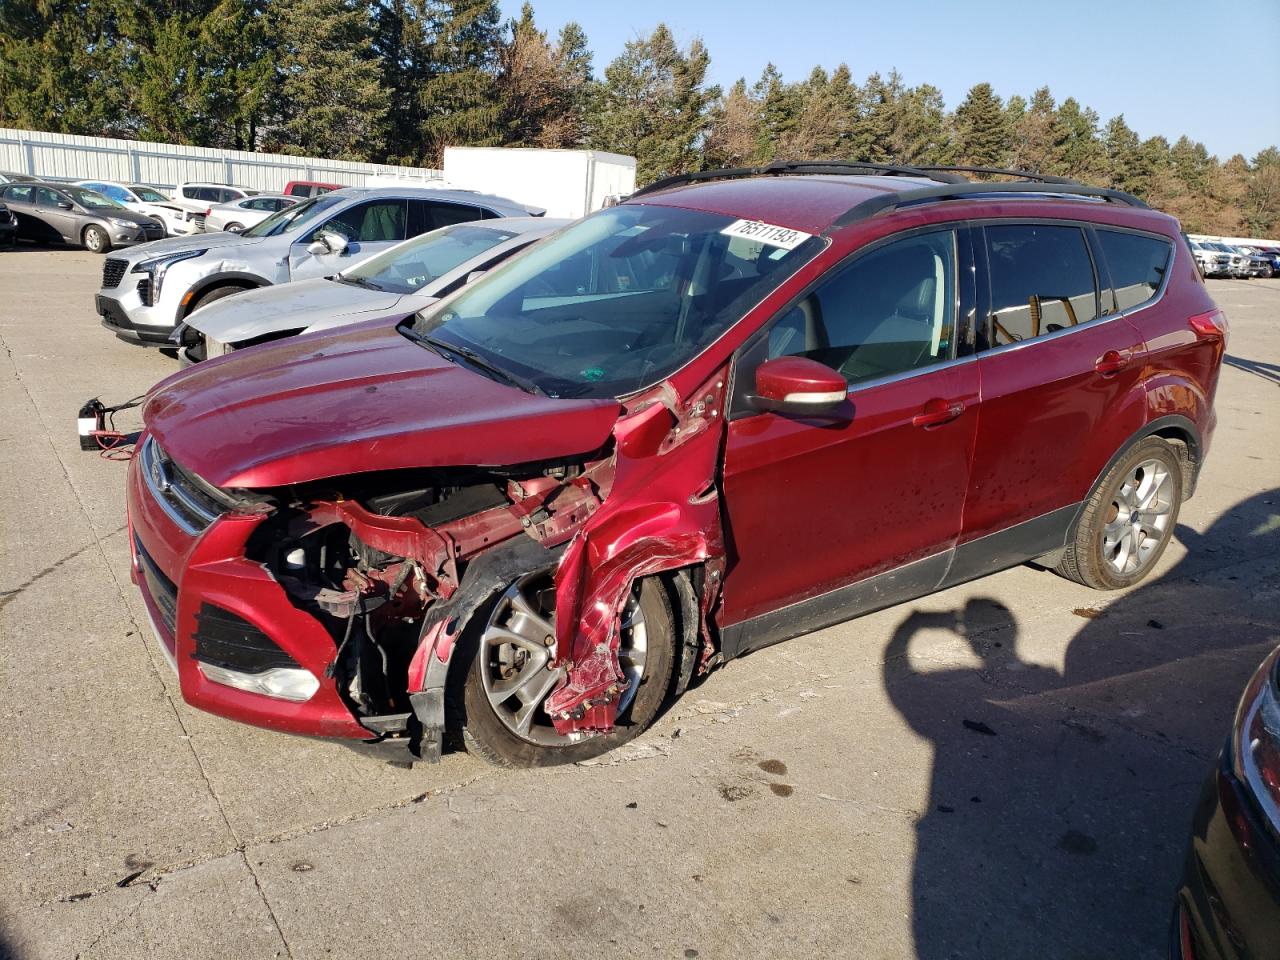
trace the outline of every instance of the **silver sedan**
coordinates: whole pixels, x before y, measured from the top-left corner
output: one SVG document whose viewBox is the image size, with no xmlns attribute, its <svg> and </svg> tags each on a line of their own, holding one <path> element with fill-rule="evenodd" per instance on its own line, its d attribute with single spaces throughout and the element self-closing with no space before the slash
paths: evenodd
<svg viewBox="0 0 1280 960">
<path fill-rule="evenodd" d="M 246 291 L 209 304 L 193 312 L 169 339 L 181 347 L 178 359 L 185 366 L 244 347 L 303 333 L 363 321 L 410 315 L 468 283 L 473 278 L 568 224 L 570 220 L 541 217 L 491 219 L 455 224 L 412 238 L 330 277 L 307 279 Z"/>
</svg>

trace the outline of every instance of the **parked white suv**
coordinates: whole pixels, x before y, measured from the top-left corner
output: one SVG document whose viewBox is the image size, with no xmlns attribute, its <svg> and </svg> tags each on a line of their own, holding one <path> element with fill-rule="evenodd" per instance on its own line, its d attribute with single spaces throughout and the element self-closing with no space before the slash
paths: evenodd
<svg viewBox="0 0 1280 960">
<path fill-rule="evenodd" d="M 147 185 L 101 180 L 81 180 L 76 185 L 106 196 L 133 211 L 148 216 L 162 224 L 167 236 L 184 235 L 191 232 L 191 226 L 185 216 L 185 212 L 168 197 L 158 190 Z"/>
<path fill-rule="evenodd" d="M 101 290 L 94 301 L 104 326 L 124 340 L 166 347 L 173 328 L 198 307 L 241 291 L 297 279 L 332 275 L 403 240 L 450 224 L 498 217 L 542 215 L 545 211 L 498 197 L 468 191 L 403 188 L 346 188 L 311 198 L 276 213 L 241 233 L 203 233 L 148 243 L 105 260 Z"/>
</svg>

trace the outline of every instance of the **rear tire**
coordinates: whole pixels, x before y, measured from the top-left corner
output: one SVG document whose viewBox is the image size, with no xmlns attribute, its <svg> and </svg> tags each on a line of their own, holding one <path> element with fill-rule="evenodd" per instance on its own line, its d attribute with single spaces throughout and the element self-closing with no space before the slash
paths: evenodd
<svg viewBox="0 0 1280 960">
<path fill-rule="evenodd" d="M 523 578 L 476 615 L 468 628 L 468 641 L 457 654 L 471 657 L 461 691 L 461 730 L 467 751 L 492 764 L 505 767 L 538 767 L 577 762 L 600 755 L 636 737 L 653 721 L 670 691 L 675 660 L 675 623 L 667 591 L 657 578 L 645 578 L 634 587 L 624 617 L 619 659 L 632 684 L 622 695 L 614 731 L 575 742 L 555 734 L 542 705 L 554 684 L 550 670 L 531 668 L 534 658 L 512 660 L 530 649 L 537 655 L 536 644 L 500 646 L 502 637 L 511 633 L 540 635 L 553 625 L 554 614 L 536 606 L 545 603 L 551 581 L 550 573 Z M 534 691 L 527 704 L 516 691 Z M 514 691 L 502 702 L 503 683 Z M 531 676 L 525 684 L 515 685 L 527 670 Z M 525 707 L 525 731 L 518 732 Z M 513 600 L 513 591 L 523 592 Z"/>
<path fill-rule="evenodd" d="M 233 222 L 224 226 L 223 230 L 226 232 L 241 233 L 244 229 L 244 225 L 237 222 Z"/>
<path fill-rule="evenodd" d="M 84 248 L 90 252 L 103 255 L 113 248 L 107 232 L 100 227 L 91 224 L 85 228 L 82 234 L 82 243 Z"/>
<path fill-rule="evenodd" d="M 1155 436 L 1138 442 L 1105 474 L 1083 506 L 1055 572 L 1097 590 L 1115 590 L 1129 587 L 1145 578 L 1155 566 L 1173 535 L 1182 500 L 1184 483 L 1181 461 L 1170 444 Z"/>
</svg>

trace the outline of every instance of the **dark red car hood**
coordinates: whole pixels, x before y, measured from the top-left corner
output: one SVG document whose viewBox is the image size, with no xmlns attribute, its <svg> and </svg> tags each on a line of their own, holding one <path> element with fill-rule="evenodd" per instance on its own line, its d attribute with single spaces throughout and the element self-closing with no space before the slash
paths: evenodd
<svg viewBox="0 0 1280 960">
<path fill-rule="evenodd" d="M 176 462 L 219 487 L 273 487 L 366 471 L 452 465 L 510 465 L 579 454 L 599 449 L 607 439 L 622 407 L 613 400 L 556 400 L 533 395 L 469 371 L 404 338 L 391 323 L 376 322 L 295 338 L 199 364 L 156 385 L 143 410 L 147 427 Z"/>
</svg>

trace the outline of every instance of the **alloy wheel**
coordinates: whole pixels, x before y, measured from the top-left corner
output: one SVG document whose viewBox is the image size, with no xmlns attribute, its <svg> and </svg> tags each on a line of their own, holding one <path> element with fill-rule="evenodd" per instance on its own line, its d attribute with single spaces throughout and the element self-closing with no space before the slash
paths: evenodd
<svg viewBox="0 0 1280 960">
<path fill-rule="evenodd" d="M 542 574 L 525 577 L 510 586 L 497 602 L 481 638 L 481 678 L 485 694 L 497 718 L 517 737 L 542 746 L 564 746 L 570 741 L 556 732 L 541 705 L 565 675 L 565 667 L 550 667 L 556 653 L 553 580 Z M 622 613 L 618 653 L 619 663 L 629 684 L 619 700 L 617 714 L 622 716 L 633 700 L 644 671 L 647 648 L 647 630 L 636 592 L 633 588 Z"/>
<path fill-rule="evenodd" d="M 1101 543 L 1103 558 L 1117 572 L 1124 575 L 1134 574 L 1147 566 L 1163 541 L 1168 530 L 1174 499 L 1174 477 L 1166 465 L 1155 459 L 1148 459 L 1139 463 L 1126 475 L 1105 515 Z"/>
</svg>

